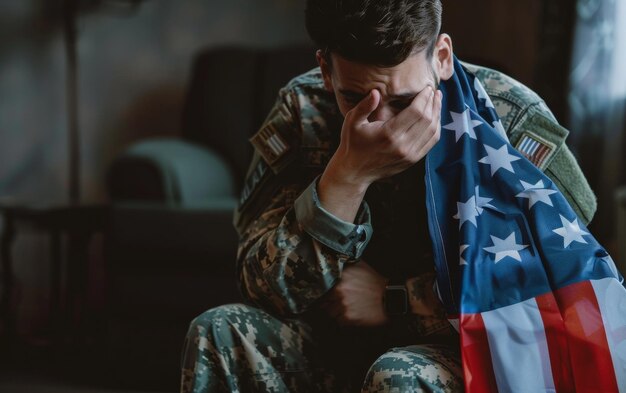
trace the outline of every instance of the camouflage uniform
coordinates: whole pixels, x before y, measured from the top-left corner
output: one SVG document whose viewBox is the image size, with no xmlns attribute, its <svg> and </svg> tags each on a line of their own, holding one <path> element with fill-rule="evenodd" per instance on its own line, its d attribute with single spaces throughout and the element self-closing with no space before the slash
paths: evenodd
<svg viewBox="0 0 626 393">
<path fill-rule="evenodd" d="M 394 281 L 420 277 L 409 291 L 414 300 L 432 289 L 433 266 L 427 227 L 422 162 L 402 173 L 370 185 L 354 224 L 339 220 L 321 207 L 316 192 L 316 181 L 338 145 L 342 120 L 333 95 L 325 90 L 319 69 L 315 69 L 292 80 L 280 93 L 276 104 L 259 132 L 252 139 L 255 151 L 235 219 L 240 238 L 237 264 L 240 290 L 250 305 L 226 305 L 207 311 L 192 322 L 186 342 L 182 382 L 182 392 L 245 392 L 258 391 L 281 392 L 333 392 L 361 390 L 365 392 L 450 392 L 463 390 L 462 371 L 458 351 L 458 337 L 451 329 L 441 308 L 427 315 L 410 314 L 380 328 L 341 328 L 319 311 L 316 303 L 339 281 L 343 266 L 365 260 L 382 275 Z M 471 65 L 465 66 L 481 80 L 501 120 L 501 130 L 506 133 L 512 144 L 526 155 L 556 183 L 584 223 L 589 222 L 595 211 L 595 198 L 577 164 L 564 142 L 567 135 L 541 99 L 526 87 L 499 72 Z"/>
</svg>

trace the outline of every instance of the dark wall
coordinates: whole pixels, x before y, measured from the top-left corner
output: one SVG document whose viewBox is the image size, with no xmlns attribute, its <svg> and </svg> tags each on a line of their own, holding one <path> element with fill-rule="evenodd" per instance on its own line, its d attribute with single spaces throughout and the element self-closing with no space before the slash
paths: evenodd
<svg viewBox="0 0 626 393">
<path fill-rule="evenodd" d="M 451 35 L 456 54 L 461 58 L 501 70 L 533 89 L 541 96 L 562 123 L 567 120 L 567 81 L 572 43 L 575 2 L 568 0 L 554 0 L 550 1 L 532 0 L 520 1 L 510 0 L 444 1 L 444 18 L 443 31 Z"/>
</svg>

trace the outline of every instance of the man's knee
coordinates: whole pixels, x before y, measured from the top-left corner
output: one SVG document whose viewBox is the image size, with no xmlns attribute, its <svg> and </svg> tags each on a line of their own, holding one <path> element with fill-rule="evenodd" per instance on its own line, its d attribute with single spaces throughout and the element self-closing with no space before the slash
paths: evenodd
<svg viewBox="0 0 626 393">
<path fill-rule="evenodd" d="M 224 340 L 231 341 L 233 331 L 244 331 L 255 325 L 254 322 L 263 318 L 259 315 L 263 312 L 243 304 L 228 304 L 207 310 L 195 318 L 190 324 L 187 337 L 202 341 L 206 340 L 217 341 Z M 202 342 L 197 343 L 202 346 Z"/>
<path fill-rule="evenodd" d="M 442 355 L 431 347 L 413 347 L 392 349 L 381 356 L 375 361 L 368 372 L 363 388 L 363 392 L 389 392 L 393 393 L 414 392 L 457 392 L 462 391 L 462 377 L 459 370 L 456 366 L 458 359 L 451 359 L 452 365 L 447 361 L 441 361 L 444 357 L 455 356 L 447 354 Z"/>
<path fill-rule="evenodd" d="M 230 304 L 217 307 L 204 312 L 197 317 L 191 322 L 184 345 L 182 360 L 182 380 L 181 391 L 185 392 L 200 391 L 240 391 L 239 387 L 238 374 L 244 373 L 251 376 L 254 372 L 247 358 L 256 354 L 248 352 L 248 343 L 261 341 L 257 336 L 256 326 L 267 316 L 263 311 L 241 304 Z"/>
<path fill-rule="evenodd" d="M 190 325 L 183 357 L 183 369 L 182 392 L 199 391 L 269 391 L 273 392 L 296 391 L 295 387 L 300 385 L 299 392 L 311 383 L 308 361 L 302 350 L 305 342 L 309 340 L 306 334 L 306 330 L 301 323 L 282 321 L 259 309 L 241 304 L 231 304 L 208 310 L 193 320 Z"/>
</svg>

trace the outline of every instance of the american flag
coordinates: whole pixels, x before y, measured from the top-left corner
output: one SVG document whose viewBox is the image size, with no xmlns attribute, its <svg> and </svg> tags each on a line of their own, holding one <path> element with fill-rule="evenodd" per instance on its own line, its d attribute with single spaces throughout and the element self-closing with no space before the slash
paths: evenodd
<svg viewBox="0 0 626 393">
<path fill-rule="evenodd" d="M 427 207 L 437 269 L 437 290 L 451 321 L 460 332 L 466 392 L 626 392 L 626 291 L 623 280 L 610 256 L 589 232 L 552 181 L 509 144 L 489 96 L 479 81 L 455 60 L 455 74 L 449 81 L 442 82 L 443 101 L 441 138 L 426 159 Z"/>
</svg>

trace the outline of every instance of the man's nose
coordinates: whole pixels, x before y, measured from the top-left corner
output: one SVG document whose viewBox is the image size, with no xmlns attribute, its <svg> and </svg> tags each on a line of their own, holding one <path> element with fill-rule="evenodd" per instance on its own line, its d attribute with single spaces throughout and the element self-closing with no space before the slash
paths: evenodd
<svg viewBox="0 0 626 393">
<path fill-rule="evenodd" d="M 396 114 L 388 105 L 382 104 L 378 106 L 375 111 L 371 113 L 368 119 L 370 122 L 377 121 L 386 121 L 392 118 Z"/>
</svg>

